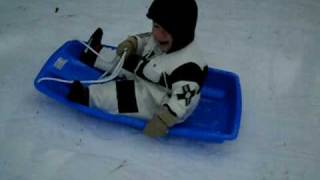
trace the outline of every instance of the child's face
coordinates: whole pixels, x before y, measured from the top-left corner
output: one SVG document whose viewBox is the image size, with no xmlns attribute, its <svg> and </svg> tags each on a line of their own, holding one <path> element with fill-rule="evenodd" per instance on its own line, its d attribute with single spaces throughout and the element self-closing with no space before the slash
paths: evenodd
<svg viewBox="0 0 320 180">
<path fill-rule="evenodd" d="M 152 30 L 152 34 L 154 38 L 158 43 L 160 47 L 160 48 L 163 52 L 167 52 L 172 46 L 173 39 L 171 35 L 162 27 L 158 24 L 154 22 L 153 25 Z"/>
</svg>

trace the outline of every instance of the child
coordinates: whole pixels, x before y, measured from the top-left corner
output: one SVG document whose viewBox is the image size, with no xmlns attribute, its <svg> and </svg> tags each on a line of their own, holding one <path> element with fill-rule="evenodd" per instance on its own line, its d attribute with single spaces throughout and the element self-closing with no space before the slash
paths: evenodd
<svg viewBox="0 0 320 180">
<path fill-rule="evenodd" d="M 149 120 L 144 130 L 145 134 L 152 137 L 158 137 L 166 135 L 169 128 L 184 121 L 192 112 L 196 107 L 200 98 L 200 90 L 207 75 L 207 65 L 201 61 L 201 56 L 194 41 L 195 31 L 197 20 L 197 5 L 195 0 L 154 0 L 148 10 L 147 17 L 153 21 L 152 32 L 131 36 L 118 45 L 117 53 L 120 57 L 126 48 L 127 53 L 120 76 L 125 77 L 120 80 L 115 80 L 107 83 L 91 85 L 87 87 L 82 86 L 78 81 L 73 84 L 69 95 L 69 99 L 75 102 L 104 110 L 110 113 L 118 113 Z M 112 69 L 117 62 L 106 62 L 90 51 L 86 50 L 81 57 L 81 60 L 88 65 L 106 71 Z M 103 56 L 105 49 L 101 46 L 102 30 L 98 28 L 87 43 Z"/>
</svg>

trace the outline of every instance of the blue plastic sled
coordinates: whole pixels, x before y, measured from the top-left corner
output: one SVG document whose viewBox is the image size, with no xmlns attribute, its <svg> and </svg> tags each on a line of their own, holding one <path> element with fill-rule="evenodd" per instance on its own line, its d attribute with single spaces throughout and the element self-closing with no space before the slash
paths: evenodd
<svg viewBox="0 0 320 180">
<path fill-rule="evenodd" d="M 239 130 L 241 113 L 241 93 L 239 77 L 233 73 L 211 68 L 209 68 L 209 74 L 202 90 L 202 95 L 199 105 L 192 115 L 183 123 L 175 126 L 169 130 L 169 136 L 173 136 L 189 138 L 199 140 L 221 143 L 227 140 L 232 140 L 236 138 Z M 95 80 L 103 73 L 87 66 L 78 60 L 81 52 L 86 48 L 78 41 L 68 41 L 53 54 L 47 61 L 35 79 L 34 84 L 37 89 L 44 94 L 72 108 L 76 109 L 85 113 L 111 122 L 122 123 L 141 130 L 145 127 L 146 122 L 141 119 L 120 115 L 114 115 L 97 109 L 84 106 L 69 101 L 66 97 L 69 91 L 70 84 L 51 81 L 43 81 L 37 84 L 38 78 L 47 77 L 59 78 L 69 80 Z M 104 46 L 113 49 L 116 47 L 109 46 Z"/>
</svg>

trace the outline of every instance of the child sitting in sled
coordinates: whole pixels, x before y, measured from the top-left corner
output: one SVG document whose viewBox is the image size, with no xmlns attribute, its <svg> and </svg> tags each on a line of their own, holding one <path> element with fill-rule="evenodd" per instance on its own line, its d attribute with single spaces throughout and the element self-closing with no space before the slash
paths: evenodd
<svg viewBox="0 0 320 180">
<path fill-rule="evenodd" d="M 77 81 L 72 84 L 68 98 L 72 101 L 91 107 L 98 108 L 107 112 L 117 114 L 122 114 L 147 120 L 147 124 L 144 129 L 145 134 L 152 137 L 158 137 L 166 135 L 170 127 L 185 121 L 187 117 L 191 114 L 198 104 L 200 97 L 201 88 L 207 75 L 208 67 L 201 59 L 201 55 L 194 40 L 197 20 L 197 5 L 195 0 L 154 0 L 148 10 L 147 17 L 153 21 L 152 30 L 151 32 L 130 36 L 125 40 L 119 44 L 116 52 L 120 57 L 126 51 L 124 64 L 119 75 L 122 77 L 106 83 L 90 85 L 87 88 Z M 80 60 L 92 67 L 105 71 L 112 69 L 117 62 L 106 62 L 91 51 L 87 49 L 82 53 Z M 92 35 L 87 44 L 103 56 L 106 50 L 101 43 L 103 32 L 99 27 Z"/>
</svg>

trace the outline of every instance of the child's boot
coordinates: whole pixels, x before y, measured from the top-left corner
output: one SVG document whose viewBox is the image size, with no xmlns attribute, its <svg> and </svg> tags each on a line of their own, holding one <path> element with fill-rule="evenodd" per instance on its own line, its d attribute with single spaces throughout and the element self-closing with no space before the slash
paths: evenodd
<svg viewBox="0 0 320 180">
<path fill-rule="evenodd" d="M 89 90 L 88 88 L 83 86 L 79 81 L 75 81 L 71 86 L 70 91 L 68 95 L 68 99 L 73 102 L 74 102 L 87 106 L 89 105 Z"/>
<path fill-rule="evenodd" d="M 91 36 L 87 43 L 87 44 L 97 52 L 99 52 L 102 48 L 101 39 L 102 41 L 103 32 L 101 28 L 97 28 L 96 30 Z M 80 60 L 89 66 L 92 67 L 94 66 L 97 56 L 97 55 L 88 48 L 86 48 L 82 54 L 81 53 Z"/>
</svg>

